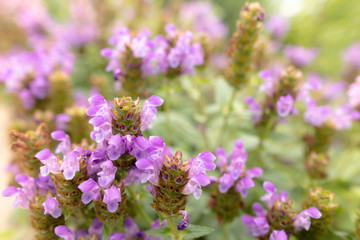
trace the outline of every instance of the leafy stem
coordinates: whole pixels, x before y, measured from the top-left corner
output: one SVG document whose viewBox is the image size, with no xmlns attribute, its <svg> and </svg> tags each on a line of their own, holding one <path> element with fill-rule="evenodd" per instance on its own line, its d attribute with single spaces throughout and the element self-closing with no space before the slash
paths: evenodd
<svg viewBox="0 0 360 240">
<path fill-rule="evenodd" d="M 151 225 L 152 221 L 153 222 L 152 220 L 144 210 L 142 206 L 141 207 L 140 196 L 139 194 L 135 192 L 132 185 L 131 185 L 127 187 L 127 188 L 132 196 L 134 200 L 135 206 L 137 210 L 140 214 L 145 220 L 148 225 Z"/>
</svg>

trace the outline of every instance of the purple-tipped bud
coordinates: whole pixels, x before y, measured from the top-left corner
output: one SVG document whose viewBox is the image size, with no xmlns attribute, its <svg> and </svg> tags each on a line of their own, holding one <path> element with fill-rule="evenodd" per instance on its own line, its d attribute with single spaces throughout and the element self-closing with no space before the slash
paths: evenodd
<svg viewBox="0 0 360 240">
<path fill-rule="evenodd" d="M 189 225 L 189 216 L 187 212 L 182 210 L 182 211 L 179 212 L 183 215 L 181 220 L 179 224 L 177 226 L 178 230 L 185 230 Z"/>
</svg>

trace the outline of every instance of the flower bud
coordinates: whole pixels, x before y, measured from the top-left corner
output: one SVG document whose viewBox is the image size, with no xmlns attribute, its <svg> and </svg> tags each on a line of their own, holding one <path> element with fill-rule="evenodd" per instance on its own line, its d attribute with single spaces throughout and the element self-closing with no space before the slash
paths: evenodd
<svg viewBox="0 0 360 240">
<path fill-rule="evenodd" d="M 235 32 L 231 40 L 230 45 L 227 51 L 230 61 L 227 71 L 227 78 L 230 83 L 237 88 L 244 85 L 248 79 L 248 75 L 251 71 L 253 67 L 254 62 L 255 44 L 258 38 L 260 30 L 263 28 L 263 22 L 265 15 L 265 13 L 258 2 L 248 3 L 247 1 L 244 6 L 240 12 L 240 19 L 237 23 L 237 27 Z"/>
<path fill-rule="evenodd" d="M 30 176 L 34 177 L 38 176 L 41 163 L 35 158 L 35 154 L 40 150 L 47 147 L 50 143 L 50 139 L 48 129 L 45 124 L 40 124 L 35 131 L 27 131 L 26 133 L 22 133 L 14 130 L 10 132 L 10 137 L 16 141 L 12 143 L 11 147 L 12 151 L 16 152 L 15 159 L 16 164 L 20 167 L 22 172 Z"/>
</svg>

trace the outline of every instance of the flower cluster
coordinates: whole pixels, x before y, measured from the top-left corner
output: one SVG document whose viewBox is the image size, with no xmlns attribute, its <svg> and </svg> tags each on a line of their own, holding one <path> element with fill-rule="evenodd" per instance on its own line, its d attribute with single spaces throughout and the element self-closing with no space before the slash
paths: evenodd
<svg viewBox="0 0 360 240">
<path fill-rule="evenodd" d="M 287 45 L 284 50 L 284 53 L 288 60 L 293 64 L 298 67 L 303 67 L 308 65 L 314 60 L 318 53 L 318 49 L 314 48 L 308 49 L 304 47 L 300 46 L 291 45 Z"/>
<path fill-rule="evenodd" d="M 183 2 L 180 7 L 179 11 L 179 15 L 182 19 L 182 23 L 186 26 L 193 25 L 192 29 L 196 32 L 204 33 L 210 36 L 211 39 L 220 40 L 226 36 L 228 31 L 227 27 L 224 23 L 219 20 L 218 16 L 216 16 L 212 7 L 210 3 L 203 1 L 200 2 L 196 1 L 189 1 L 187 2 Z"/>
<path fill-rule="evenodd" d="M 246 169 L 245 165 L 247 158 L 247 153 L 244 148 L 242 140 L 237 140 L 234 145 L 234 148 L 230 155 L 230 165 L 229 162 L 229 157 L 223 148 L 219 148 L 215 151 L 218 159 L 217 165 L 220 170 L 222 175 L 219 179 L 213 179 L 216 184 L 216 188 L 211 195 L 210 206 L 218 216 L 219 220 L 226 221 L 230 221 L 237 216 L 239 208 L 243 207 L 242 198 L 246 197 L 248 193 L 248 189 L 254 187 L 255 185 L 253 178 L 261 176 L 263 172 L 261 168 L 255 167 L 251 169 Z"/>
<path fill-rule="evenodd" d="M 270 130 L 274 128 L 276 123 L 276 119 L 283 119 L 291 115 L 296 115 L 298 112 L 294 105 L 302 85 L 302 72 L 291 66 L 286 69 L 287 70 L 281 72 L 277 68 L 273 68 L 266 70 L 264 70 L 259 73 L 259 77 L 263 79 L 263 83 L 260 87 L 260 91 L 265 91 L 265 100 L 261 105 L 252 97 L 247 97 L 244 101 L 248 104 L 252 117 L 253 123 L 258 127 Z"/>
<path fill-rule="evenodd" d="M 204 54 L 202 44 L 194 39 L 193 33 L 189 31 L 183 33 L 177 30 L 174 25 L 168 24 L 165 28 L 166 36 L 159 35 L 151 39 L 151 34 L 149 30 L 145 29 L 135 35 L 130 32 L 126 27 L 119 30 L 109 39 L 109 43 L 114 48 L 106 48 L 101 51 L 102 55 L 110 60 L 106 70 L 113 72 L 116 79 L 121 78 L 124 84 L 128 84 L 128 82 L 138 82 L 143 77 L 151 75 L 164 74 L 175 76 L 181 74 L 193 74 L 196 66 L 204 65 Z M 127 85 L 123 87 L 131 87 Z"/>
<path fill-rule="evenodd" d="M 67 75 L 71 73 L 74 60 L 74 56 L 67 51 L 64 47 L 58 45 L 54 45 L 48 49 L 41 47 L 32 52 L 23 52 L 17 53 L 9 57 L 6 69 L 0 77 L 0 81 L 5 82 L 6 89 L 9 93 L 13 93 L 17 95 L 25 109 L 32 109 L 40 101 L 45 99 L 48 97 L 50 89 L 50 79 L 55 72 L 59 71 L 63 72 Z"/>
<path fill-rule="evenodd" d="M 281 192 L 278 196 L 275 186 L 270 182 L 265 181 L 263 186 L 267 193 L 261 198 L 266 204 L 269 210 L 265 210 L 260 203 L 254 203 L 252 207 L 256 217 L 245 215 L 241 218 L 247 229 L 247 233 L 251 234 L 255 237 L 270 237 L 270 239 L 285 239 L 292 233 L 304 230 L 309 231 L 311 224 L 311 218 L 319 219 L 322 215 L 320 211 L 317 208 L 313 207 L 306 209 L 299 213 L 295 212 L 292 207 L 292 200 L 287 198 L 287 192 Z"/>
</svg>

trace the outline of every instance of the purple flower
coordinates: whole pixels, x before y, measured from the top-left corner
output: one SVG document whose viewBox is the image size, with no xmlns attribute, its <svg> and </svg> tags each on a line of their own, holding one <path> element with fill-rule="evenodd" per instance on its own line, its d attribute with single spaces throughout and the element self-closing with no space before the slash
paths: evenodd
<svg viewBox="0 0 360 240">
<path fill-rule="evenodd" d="M 216 163 L 218 167 L 219 167 L 222 172 L 223 172 L 227 169 L 228 161 L 228 156 L 224 149 L 220 147 L 216 149 L 215 153 L 217 157 L 217 161 Z"/>
<path fill-rule="evenodd" d="M 339 130 L 346 129 L 350 128 L 352 125 L 352 121 L 360 119 L 360 112 L 357 111 L 350 108 L 351 107 L 347 104 L 345 104 L 335 109 L 335 110 L 331 118 L 331 120 L 334 125 L 335 129 Z"/>
<path fill-rule="evenodd" d="M 250 170 L 246 170 L 245 165 L 247 158 L 247 153 L 245 149 L 241 140 L 237 140 L 234 145 L 233 150 L 230 155 L 230 164 L 228 167 L 228 157 L 224 149 L 220 148 L 216 149 L 216 153 L 219 160 L 218 165 L 223 175 L 217 180 L 216 180 L 219 184 L 219 191 L 222 193 L 226 193 L 237 181 L 235 188 L 243 197 L 247 197 L 248 189 L 253 187 L 256 185 L 252 179 L 255 177 L 260 177 L 262 174 L 262 169 L 257 167 Z M 240 176 L 242 176 L 240 180 Z"/>
<path fill-rule="evenodd" d="M 120 134 L 112 135 L 108 143 L 109 145 L 107 150 L 108 156 L 110 160 L 117 160 L 125 151 L 125 144 Z"/>
<path fill-rule="evenodd" d="M 245 224 L 247 228 L 246 233 L 251 234 L 255 237 L 266 236 L 268 233 L 270 229 L 270 227 L 268 223 L 267 222 L 265 217 L 253 217 L 248 215 L 244 215 L 243 217 L 242 215 L 242 222 Z"/>
<path fill-rule="evenodd" d="M 17 174 L 15 178 L 16 182 L 21 186 L 21 188 L 17 188 L 13 186 L 8 187 L 2 191 L 2 195 L 5 197 L 15 196 L 15 200 L 13 204 L 13 208 L 18 207 L 24 208 L 27 209 L 29 208 L 29 200 L 31 200 L 36 193 L 36 189 L 35 180 L 31 177 L 29 177 L 24 174 Z"/>
<path fill-rule="evenodd" d="M 266 202 L 268 209 L 271 209 L 274 203 L 278 200 L 284 202 L 287 200 L 287 193 L 285 192 L 281 192 L 280 195 L 277 195 L 277 191 L 273 183 L 266 181 L 263 184 L 264 189 L 268 192 L 263 196 L 261 198 L 262 201 Z"/>
<path fill-rule="evenodd" d="M 343 56 L 345 63 L 349 65 L 353 66 L 358 69 L 360 69 L 360 62 L 359 58 L 360 54 L 360 42 L 355 42 L 354 44 L 347 48 Z"/>
<path fill-rule="evenodd" d="M 307 231 L 309 230 L 311 223 L 310 217 L 312 218 L 319 219 L 322 215 L 321 213 L 318 209 L 314 207 L 307 208 L 309 209 L 304 210 L 292 219 L 294 219 L 294 220 L 293 224 L 295 228 L 295 231 L 299 231 L 303 229 L 304 229 Z"/>
<path fill-rule="evenodd" d="M 302 67 L 308 65 L 314 60 L 318 53 L 318 49 L 314 48 L 308 49 L 304 47 L 300 46 L 291 45 L 287 45 L 284 50 L 284 53 L 287 58 L 293 63 L 297 66 Z"/>
<path fill-rule="evenodd" d="M 35 155 L 35 158 L 39 159 L 44 166 L 40 167 L 40 171 L 42 176 L 47 176 L 49 173 L 58 174 L 60 173 L 60 169 L 58 159 L 55 155 L 51 153 L 49 149 L 48 150 L 47 148 L 42 150 Z"/>
<path fill-rule="evenodd" d="M 77 171 L 78 172 L 80 169 L 80 165 L 79 160 L 76 153 L 74 151 L 65 155 L 64 160 L 60 168 L 60 170 L 63 170 L 64 179 L 69 180 L 73 179 Z"/>
<path fill-rule="evenodd" d="M 331 117 L 332 113 L 332 111 L 330 107 L 326 106 L 317 106 L 315 101 L 311 100 L 313 101 L 309 101 L 306 105 L 307 108 L 304 114 L 304 118 L 306 122 L 314 126 L 316 126 L 318 127 L 322 125 Z"/>
<path fill-rule="evenodd" d="M 75 230 L 67 228 L 67 227 L 63 225 L 58 225 L 60 226 L 55 227 L 55 234 L 59 237 L 63 238 L 65 240 L 76 240 L 75 231 Z"/>
<path fill-rule="evenodd" d="M 145 101 L 141 112 L 141 131 L 144 131 L 145 129 L 152 128 L 152 124 L 151 122 L 155 120 L 157 111 L 156 107 L 161 106 L 163 103 L 163 99 L 162 99 L 159 97 L 154 95 L 149 98 L 149 99 Z"/>
<path fill-rule="evenodd" d="M 138 169 L 142 171 L 141 176 L 141 182 L 144 183 L 148 181 L 152 184 L 154 185 L 158 185 L 158 178 L 159 172 L 163 165 L 163 161 L 165 157 L 166 146 L 162 138 L 160 137 L 152 136 L 149 138 L 150 148 L 149 146 L 147 150 L 149 155 L 145 157 L 137 160 L 135 164 Z"/>
<path fill-rule="evenodd" d="M 116 211 L 118 207 L 118 203 L 121 202 L 121 193 L 120 189 L 114 186 L 112 186 L 108 189 L 104 190 L 104 196 L 103 201 L 106 205 L 107 203 L 107 208 L 109 212 L 114 212 Z"/>
<path fill-rule="evenodd" d="M 40 174 L 38 174 L 38 178 L 35 179 L 35 182 L 36 186 L 38 189 L 39 194 L 42 195 L 46 194 L 49 191 L 53 191 L 51 192 L 56 193 L 56 188 L 55 190 L 54 184 L 50 175 L 45 176 L 45 177 Z"/>
<path fill-rule="evenodd" d="M 104 98 L 100 95 L 97 95 L 90 97 L 89 100 L 91 106 L 86 110 L 87 115 L 92 117 L 89 122 L 91 124 L 95 127 L 91 134 L 91 138 L 95 141 L 99 143 L 103 141 L 104 140 L 108 140 L 111 138 L 112 134 L 111 123 L 113 116 L 111 112 L 110 107 Z"/>
<path fill-rule="evenodd" d="M 124 233 L 112 233 L 109 239 L 110 240 L 127 240 L 123 234 Z"/>
<path fill-rule="evenodd" d="M 282 39 L 287 33 L 289 29 L 289 23 L 287 19 L 281 16 L 277 15 L 272 15 L 265 24 L 265 27 L 268 32 L 276 39 Z"/>
<path fill-rule="evenodd" d="M 233 177 L 228 173 L 224 174 L 219 178 L 219 190 L 221 193 L 225 193 L 233 186 L 234 182 L 235 182 Z"/>
<path fill-rule="evenodd" d="M 48 197 L 46 201 L 42 204 L 44 208 L 44 214 L 50 214 L 53 218 L 57 218 L 61 216 L 62 212 L 58 202 L 55 197 Z"/>
<path fill-rule="evenodd" d="M 265 210 L 261 204 L 257 202 L 253 204 L 252 207 L 253 211 L 257 217 L 266 217 L 267 215 L 267 210 Z"/>
<path fill-rule="evenodd" d="M 99 185 L 106 188 L 110 186 L 114 180 L 117 169 L 110 160 L 108 160 L 100 164 L 102 171 L 98 173 L 97 174 L 99 178 L 98 179 Z"/>
<path fill-rule="evenodd" d="M 192 158 L 190 161 L 189 166 L 190 171 L 189 172 L 189 180 L 185 187 L 183 191 L 183 194 L 190 195 L 188 194 L 193 194 L 195 198 L 195 199 L 199 199 L 202 193 L 201 186 L 206 186 L 210 184 L 210 180 L 208 176 L 206 175 L 206 171 L 211 171 L 215 170 L 216 166 L 214 162 L 216 158 L 212 153 L 205 151 L 201 152 L 196 158 Z"/>
<path fill-rule="evenodd" d="M 356 79 L 356 81 L 349 86 L 349 89 L 347 93 L 349 101 L 349 103 L 351 106 L 352 107 L 360 107 L 360 77 L 359 75 Z"/>
<path fill-rule="evenodd" d="M 140 184 L 142 182 L 140 181 L 141 177 L 142 171 L 137 168 L 138 167 L 134 167 L 130 169 L 123 182 L 124 182 L 125 187 L 126 187 L 134 183 L 136 184 Z"/>
<path fill-rule="evenodd" d="M 98 184 L 92 179 L 91 178 L 81 183 L 78 187 L 83 193 L 82 196 L 82 201 L 84 204 L 88 204 L 91 200 L 99 200 L 100 198 L 100 188 Z"/>
<path fill-rule="evenodd" d="M 57 114 L 55 118 L 55 128 L 61 130 L 67 130 L 68 128 L 67 124 L 71 119 L 71 118 L 68 114 L 64 113 L 59 113 L 61 114 Z"/>
<path fill-rule="evenodd" d="M 228 30 L 226 26 L 216 15 L 211 4 L 205 1 L 191 1 L 187 2 L 182 2 L 179 11 L 179 15 L 182 19 L 181 23 L 187 26 L 191 24 L 195 32 L 199 32 L 208 34 L 212 39 L 217 40 L 224 38 L 227 34 Z M 175 31 L 175 26 L 171 25 L 173 33 Z M 167 31 L 171 37 L 171 31 Z"/>
<path fill-rule="evenodd" d="M 241 197 L 246 197 L 248 193 L 248 189 L 254 187 L 255 185 L 254 181 L 253 180 L 254 177 L 258 177 L 262 176 L 263 172 L 261 168 L 257 167 L 255 167 L 251 169 L 246 171 L 246 175 L 237 182 L 235 189 L 243 196 Z"/>
<path fill-rule="evenodd" d="M 255 100 L 256 99 L 252 97 L 248 97 L 245 99 L 245 103 L 247 104 L 251 114 L 251 119 L 254 125 L 260 122 L 262 115 L 262 108 L 259 103 Z"/>
<path fill-rule="evenodd" d="M 55 140 L 60 142 L 57 147 L 55 151 L 56 154 L 63 153 L 61 154 L 66 154 L 71 151 L 71 144 L 69 135 L 65 134 L 65 132 L 61 131 L 55 131 L 51 133 L 51 137 Z"/>
<path fill-rule="evenodd" d="M 288 238 L 286 232 L 283 230 L 273 230 L 272 235 L 271 233 L 270 238 L 269 240 L 287 240 Z"/>
<path fill-rule="evenodd" d="M 103 231 L 103 223 L 99 221 L 99 220 L 96 216 L 95 218 L 92 225 L 89 227 L 88 232 L 90 236 L 89 237 L 94 234 L 96 235 L 98 239 L 102 239 Z"/>
<path fill-rule="evenodd" d="M 230 156 L 230 164 L 228 168 L 228 170 L 231 175 L 235 180 L 239 178 L 242 173 L 244 172 L 245 164 L 245 163 L 247 159 L 247 153 L 245 149 L 244 148 L 243 143 L 241 140 L 237 140 L 234 145 L 233 151 L 232 152 Z"/>
<path fill-rule="evenodd" d="M 322 82 L 324 81 L 319 75 L 314 72 L 310 72 L 308 76 L 308 81 L 303 84 L 297 96 L 297 100 L 302 100 L 306 103 L 310 102 L 312 99 L 311 100 L 310 90 L 319 90 L 322 88 L 323 84 Z"/>
<path fill-rule="evenodd" d="M 294 100 L 292 96 L 291 95 L 287 95 L 285 96 L 281 96 L 278 100 L 276 104 L 276 106 L 277 112 L 280 117 L 286 117 L 292 112 L 294 105 Z"/>
<path fill-rule="evenodd" d="M 187 212 L 183 210 L 181 210 L 180 213 L 182 214 L 182 218 L 180 222 L 177 226 L 178 230 L 185 230 L 189 225 L 189 216 Z"/>
<path fill-rule="evenodd" d="M 263 92 L 264 91 L 267 95 L 271 96 L 274 92 L 275 90 L 275 86 L 278 82 L 278 77 L 280 76 L 281 72 L 281 67 L 279 66 L 273 66 L 272 68 L 266 69 L 262 71 L 258 74 L 261 79 L 263 80 L 263 84 L 260 86 L 259 91 Z"/>
</svg>

